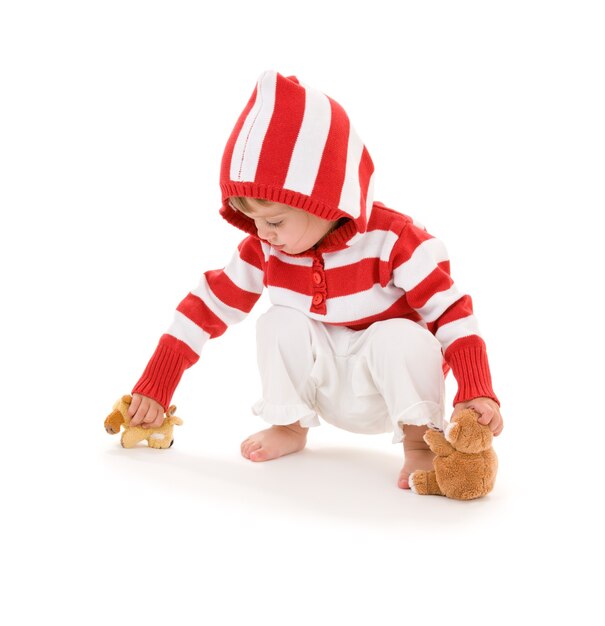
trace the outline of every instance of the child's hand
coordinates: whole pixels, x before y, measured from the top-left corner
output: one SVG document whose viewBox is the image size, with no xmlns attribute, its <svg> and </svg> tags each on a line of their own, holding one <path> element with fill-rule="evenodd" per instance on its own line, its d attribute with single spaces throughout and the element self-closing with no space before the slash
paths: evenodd
<svg viewBox="0 0 605 626">
<path fill-rule="evenodd" d="M 161 426 L 164 418 L 164 409 L 159 403 L 152 399 L 138 394 L 133 394 L 131 403 L 127 413 L 131 418 L 130 426 L 135 426 L 140 425 L 144 428 L 152 428 Z"/>
<path fill-rule="evenodd" d="M 480 414 L 478 422 L 485 425 L 488 425 L 494 436 L 498 436 L 503 431 L 503 420 L 500 412 L 500 408 L 496 402 L 490 398 L 483 397 L 479 397 L 468 401 L 456 404 L 452 415 L 452 419 L 465 409 L 472 408 Z"/>
</svg>

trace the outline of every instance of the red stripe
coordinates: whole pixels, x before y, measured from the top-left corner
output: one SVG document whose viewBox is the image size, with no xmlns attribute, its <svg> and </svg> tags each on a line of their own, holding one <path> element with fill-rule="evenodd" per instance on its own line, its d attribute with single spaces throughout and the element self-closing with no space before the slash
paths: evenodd
<svg viewBox="0 0 605 626">
<path fill-rule="evenodd" d="M 426 240 L 433 238 L 428 232 L 421 229 L 408 222 L 399 239 L 395 246 L 393 265 L 393 270 L 410 259 L 417 247 Z"/>
<path fill-rule="evenodd" d="M 209 286 L 214 295 L 225 304 L 232 307 L 247 313 L 251 310 L 261 294 L 254 293 L 244 290 L 237 286 L 226 274 L 223 270 L 212 270 L 205 273 Z"/>
<path fill-rule="evenodd" d="M 255 237 L 249 236 L 239 243 L 238 247 L 239 255 L 242 260 L 262 271 L 264 271 L 265 263 L 264 255 L 260 241 Z"/>
<path fill-rule="evenodd" d="M 417 285 L 412 289 L 407 292 L 408 300 L 414 308 L 419 309 L 423 307 L 429 299 L 437 293 L 448 289 L 454 284 L 449 274 L 445 272 L 440 263 L 434 270 Z"/>
<path fill-rule="evenodd" d="M 193 294 L 189 293 L 181 302 L 176 309 L 183 314 L 210 335 L 211 338 L 219 336 L 225 332 L 227 325 L 215 315 L 199 297 Z"/>
<path fill-rule="evenodd" d="M 247 116 L 254 104 L 257 96 L 257 90 L 255 89 L 246 106 L 238 119 L 226 145 L 223 155 L 221 164 L 220 181 L 226 181 L 230 180 L 231 161 L 234 148 L 236 142 Z"/>
<path fill-rule="evenodd" d="M 467 317 L 473 314 L 472 300 L 469 295 L 465 295 L 451 306 L 438 320 L 440 327 L 450 322 Z"/>
<path fill-rule="evenodd" d="M 277 256 L 271 256 L 267 268 L 267 282 L 273 287 L 285 288 L 306 295 L 311 295 L 313 291 L 312 283 L 311 268 L 302 266 L 292 265 L 282 261 Z"/>
<path fill-rule="evenodd" d="M 374 202 L 374 206 L 379 209 L 373 211 L 368 226 L 368 230 L 390 230 L 398 234 L 403 230 L 406 225 L 412 221 L 409 217 L 385 206 L 385 205 L 379 202 Z"/>
<path fill-rule="evenodd" d="M 380 265 L 377 258 L 363 259 L 352 265 L 330 269 L 326 271 L 326 280 L 328 287 L 328 294 L 330 298 L 346 296 L 370 289 L 376 284 L 380 282 Z"/>
<path fill-rule="evenodd" d="M 340 105 L 328 97 L 331 108 L 331 124 L 314 187 L 311 195 L 318 200 L 332 207 L 337 207 L 339 202 L 344 181 L 350 126 L 348 117 Z"/>
<path fill-rule="evenodd" d="M 327 285 L 327 292 L 330 298 L 346 296 L 370 289 L 376 284 L 380 282 L 380 266 L 376 259 L 371 258 L 362 260 L 352 265 L 325 270 L 325 281 Z M 282 261 L 277 257 L 271 256 L 267 270 L 268 282 L 271 286 L 287 289 L 299 294 L 312 295 L 316 289 L 313 279 L 313 268 L 293 265 Z"/>
<path fill-rule="evenodd" d="M 368 151 L 364 145 L 361 157 L 358 170 L 360 189 L 361 193 L 360 204 L 360 216 L 366 216 L 366 205 L 368 188 L 371 176 L 374 170 L 374 166 Z M 363 222 L 359 222 L 359 227 L 361 232 L 365 231 L 367 223 L 364 218 Z"/>
<path fill-rule="evenodd" d="M 305 107 L 306 92 L 304 88 L 279 75 L 277 76 L 274 111 L 264 139 L 255 177 L 256 181 L 270 186 L 283 187 L 285 182 L 294 148 L 304 115 Z"/>
</svg>

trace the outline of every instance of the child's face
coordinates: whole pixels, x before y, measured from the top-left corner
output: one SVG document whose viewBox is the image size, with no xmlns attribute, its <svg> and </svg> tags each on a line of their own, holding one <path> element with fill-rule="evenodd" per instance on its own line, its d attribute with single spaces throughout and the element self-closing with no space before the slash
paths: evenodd
<svg viewBox="0 0 605 626">
<path fill-rule="evenodd" d="M 329 232 L 336 222 L 325 220 L 304 211 L 279 203 L 260 203 L 252 198 L 246 198 L 246 210 L 241 211 L 254 220 L 258 236 L 276 249 L 281 250 L 289 254 L 297 254 L 307 251 L 315 245 Z"/>
</svg>

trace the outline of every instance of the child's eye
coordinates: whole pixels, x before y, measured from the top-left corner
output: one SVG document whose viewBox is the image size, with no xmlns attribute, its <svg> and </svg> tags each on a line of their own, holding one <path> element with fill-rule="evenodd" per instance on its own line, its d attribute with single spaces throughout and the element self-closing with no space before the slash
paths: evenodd
<svg viewBox="0 0 605 626">
<path fill-rule="evenodd" d="M 272 223 L 267 221 L 267 225 L 271 227 L 277 227 L 282 224 L 282 221 Z"/>
</svg>

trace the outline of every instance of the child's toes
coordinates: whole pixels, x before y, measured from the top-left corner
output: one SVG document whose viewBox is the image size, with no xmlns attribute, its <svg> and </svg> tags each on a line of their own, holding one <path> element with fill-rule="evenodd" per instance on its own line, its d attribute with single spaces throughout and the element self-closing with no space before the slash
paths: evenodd
<svg viewBox="0 0 605 626">
<path fill-rule="evenodd" d="M 244 457 L 248 457 L 250 450 L 250 449 L 254 442 L 250 439 L 246 439 L 241 445 L 241 452 Z"/>
<path fill-rule="evenodd" d="M 409 480 L 409 474 L 405 474 L 401 473 L 399 477 L 398 482 L 398 487 L 402 489 L 410 489 Z"/>
<path fill-rule="evenodd" d="M 252 440 L 249 441 L 245 443 L 247 444 L 243 447 L 242 453 L 244 457 L 250 459 L 250 454 L 255 451 L 261 448 L 261 444 Z"/>
<path fill-rule="evenodd" d="M 248 458 L 253 461 L 264 461 L 270 458 L 268 451 L 259 445 L 250 451 Z"/>
</svg>

